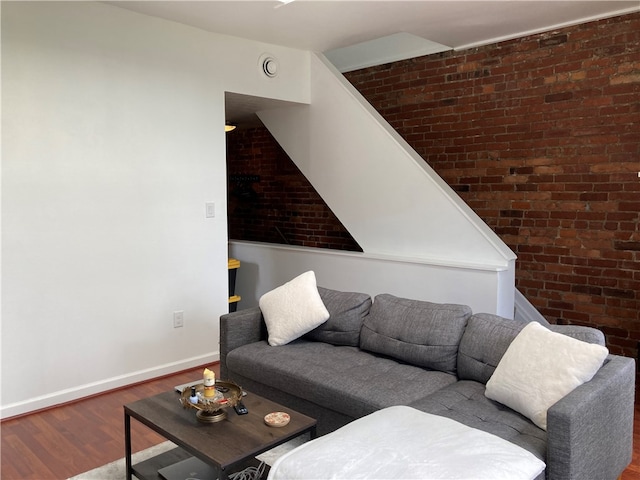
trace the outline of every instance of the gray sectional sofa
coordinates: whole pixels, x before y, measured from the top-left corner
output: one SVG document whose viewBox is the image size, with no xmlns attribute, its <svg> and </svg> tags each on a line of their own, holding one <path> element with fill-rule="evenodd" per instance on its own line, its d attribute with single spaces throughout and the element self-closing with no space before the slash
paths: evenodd
<svg viewBox="0 0 640 480">
<path fill-rule="evenodd" d="M 525 323 L 489 314 L 473 314 L 468 306 L 431 303 L 378 294 L 373 301 L 367 294 L 343 292 L 317 287 L 330 316 L 329 320 L 304 336 L 282 346 L 270 346 L 267 341 L 267 330 L 261 310 L 257 307 L 223 315 L 220 320 L 221 375 L 249 390 L 318 419 L 318 434 L 330 432 L 358 418 L 388 406 L 407 405 L 426 412 L 451 418 L 469 426 L 494 434 L 522 447 L 546 462 L 546 471 L 538 478 L 557 479 L 616 479 L 631 461 L 635 387 L 635 363 L 632 359 L 609 354 L 593 378 L 568 394 L 548 409 L 546 432 L 521 414 L 485 396 L 486 385 L 512 341 L 524 327 Z M 604 345 L 604 336 L 599 330 L 585 327 L 545 325 L 551 330 L 591 343 Z"/>
</svg>

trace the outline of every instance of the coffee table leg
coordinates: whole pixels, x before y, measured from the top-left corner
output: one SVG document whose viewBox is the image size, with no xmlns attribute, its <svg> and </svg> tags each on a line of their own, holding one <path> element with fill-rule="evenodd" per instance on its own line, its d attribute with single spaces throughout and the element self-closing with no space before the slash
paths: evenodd
<svg viewBox="0 0 640 480">
<path fill-rule="evenodd" d="M 124 416 L 125 438 L 125 448 L 126 470 L 126 480 L 132 480 L 132 465 L 131 452 L 131 420 L 129 415 L 125 412 Z"/>
</svg>

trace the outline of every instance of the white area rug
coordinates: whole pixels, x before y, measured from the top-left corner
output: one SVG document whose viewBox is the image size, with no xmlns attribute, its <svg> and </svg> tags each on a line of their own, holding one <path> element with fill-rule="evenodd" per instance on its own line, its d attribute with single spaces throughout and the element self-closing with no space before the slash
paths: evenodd
<svg viewBox="0 0 640 480">
<path fill-rule="evenodd" d="M 125 480 L 126 474 L 125 458 L 122 458 L 118 460 L 73 477 L 67 480 Z M 309 435 L 303 435 L 262 454 L 256 458 L 271 466 L 279 457 L 300 445 L 309 440 Z M 132 460 L 133 464 L 138 463 L 170 450 L 177 446 L 168 441 L 132 455 Z"/>
</svg>

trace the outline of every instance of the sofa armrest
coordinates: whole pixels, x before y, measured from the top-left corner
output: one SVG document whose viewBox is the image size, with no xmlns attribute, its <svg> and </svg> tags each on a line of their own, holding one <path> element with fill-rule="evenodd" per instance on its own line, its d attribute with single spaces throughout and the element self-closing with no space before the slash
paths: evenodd
<svg viewBox="0 0 640 480">
<path fill-rule="evenodd" d="M 226 363 L 227 354 L 231 351 L 243 345 L 260 341 L 267 338 L 266 327 L 259 307 L 254 307 L 223 315 L 220 318 L 220 368 L 221 378 L 228 379 L 228 373 Z"/>
<path fill-rule="evenodd" d="M 610 354 L 593 379 L 577 388 L 550 408 L 547 414 L 547 479 L 559 480 L 580 479 L 617 479 L 632 460 L 633 422 L 635 390 L 635 360 Z"/>
</svg>

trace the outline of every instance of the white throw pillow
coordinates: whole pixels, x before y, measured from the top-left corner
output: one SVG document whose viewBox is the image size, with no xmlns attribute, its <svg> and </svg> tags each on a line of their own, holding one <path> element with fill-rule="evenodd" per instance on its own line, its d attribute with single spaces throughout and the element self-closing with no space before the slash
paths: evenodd
<svg viewBox="0 0 640 480">
<path fill-rule="evenodd" d="M 485 394 L 488 398 L 499 402 L 526 416 L 542 429 L 547 430 L 547 410 L 555 403 L 582 384 L 592 379 L 603 363 L 608 354 L 608 349 L 600 345 L 587 343 L 549 330 L 536 322 L 531 322 L 514 339 L 500 361 L 494 373 L 487 383 Z"/>
<path fill-rule="evenodd" d="M 268 343 L 273 346 L 285 345 L 317 327 L 326 321 L 330 316 L 318 292 L 314 271 L 308 271 L 277 288 L 264 294 L 259 301 L 259 306 L 264 317 L 268 332 Z"/>
</svg>

